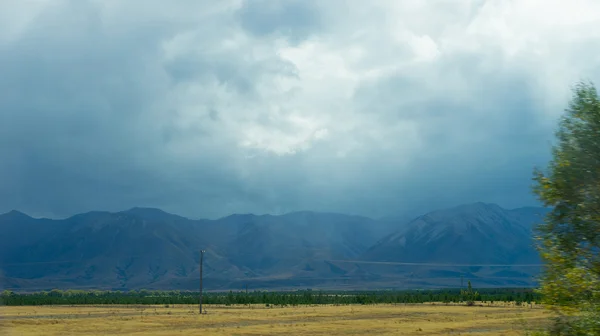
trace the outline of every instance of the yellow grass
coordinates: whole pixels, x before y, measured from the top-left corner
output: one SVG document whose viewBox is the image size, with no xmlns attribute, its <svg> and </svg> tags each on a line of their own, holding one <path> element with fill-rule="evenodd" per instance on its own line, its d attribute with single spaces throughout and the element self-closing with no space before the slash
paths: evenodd
<svg viewBox="0 0 600 336">
<path fill-rule="evenodd" d="M 198 315 L 197 306 L 178 305 L 167 308 L 163 306 L 93 306 L 0 307 L 0 335 L 197 335 L 329 335 L 449 335 L 467 334 L 471 336 L 482 335 L 522 335 L 524 330 L 537 327 L 548 318 L 548 313 L 541 308 L 518 307 L 476 307 L 433 305 L 398 305 L 353 306 L 308 306 L 277 308 L 268 308 L 264 306 L 242 307 L 222 307 L 206 306 L 208 314 Z"/>
</svg>

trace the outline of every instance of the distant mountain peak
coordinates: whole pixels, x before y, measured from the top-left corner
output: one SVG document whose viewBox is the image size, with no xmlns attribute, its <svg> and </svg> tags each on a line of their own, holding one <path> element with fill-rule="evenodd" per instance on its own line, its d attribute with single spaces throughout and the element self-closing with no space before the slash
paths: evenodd
<svg viewBox="0 0 600 336">
<path fill-rule="evenodd" d="M 502 210 L 503 208 L 498 205 L 494 203 L 476 202 L 474 203 L 469 203 L 457 206 L 452 209 L 471 210 Z"/>
<path fill-rule="evenodd" d="M 442 216 L 446 218 L 458 215 L 465 215 L 467 214 L 472 215 L 503 212 L 507 210 L 494 203 L 475 202 L 461 205 L 445 209 L 432 211 L 420 217 L 422 218 L 430 216 Z"/>
<path fill-rule="evenodd" d="M 168 213 L 158 208 L 148 207 L 133 207 L 129 209 L 124 211 L 125 212 L 149 212 L 166 214 Z"/>
<path fill-rule="evenodd" d="M 346 214 L 334 212 L 320 211 L 301 210 L 299 211 L 295 211 L 279 215 L 283 217 L 313 217 L 317 216 L 336 217 L 342 217 L 358 219 L 366 219 L 370 220 L 371 218 L 365 216 L 350 214 Z"/>
<path fill-rule="evenodd" d="M 0 216 L 4 216 L 9 217 L 14 219 L 21 218 L 32 218 L 32 217 L 24 213 L 17 210 L 12 210 L 2 215 L 0 215 Z"/>
<path fill-rule="evenodd" d="M 120 212 L 131 215 L 147 220 L 176 220 L 187 219 L 181 216 L 169 213 L 157 208 L 145 207 L 133 207 L 133 208 Z"/>
<path fill-rule="evenodd" d="M 253 213 L 236 213 L 229 215 L 221 218 L 221 219 L 234 218 L 250 218 L 257 217 L 260 215 L 251 214 Z"/>
<path fill-rule="evenodd" d="M 517 211 L 504 209 L 497 204 L 477 202 L 441 210 L 433 211 L 421 216 L 410 222 L 403 228 L 381 240 L 378 244 L 370 249 L 367 254 L 367 258 L 389 261 L 416 262 L 481 263 L 488 262 L 505 263 L 509 264 L 519 260 L 529 262 L 536 261 L 537 253 L 532 245 L 530 227 L 534 218 L 530 213 L 535 211 L 521 213 Z"/>
</svg>

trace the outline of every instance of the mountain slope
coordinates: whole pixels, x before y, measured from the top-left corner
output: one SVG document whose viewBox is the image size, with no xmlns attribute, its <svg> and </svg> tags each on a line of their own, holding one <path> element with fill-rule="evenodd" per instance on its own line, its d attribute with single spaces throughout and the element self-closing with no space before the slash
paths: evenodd
<svg viewBox="0 0 600 336">
<path fill-rule="evenodd" d="M 2 247 L 2 252 L 14 256 L 3 269 L 6 277 L 28 279 L 46 279 L 59 282 L 73 283 L 79 286 L 95 286 L 99 285 L 112 287 L 135 288 L 172 278 L 185 277 L 198 272 L 198 246 L 211 246 L 206 243 L 208 237 L 200 232 L 193 222 L 186 220 L 171 223 L 163 220 L 148 220 L 126 213 L 91 212 L 51 223 L 35 223 L 30 225 L 37 227 L 27 233 L 28 239 L 23 241 L 16 237 L 5 237 L 21 243 Z M 216 263 L 219 254 L 212 256 L 211 266 L 221 272 L 231 271 L 232 266 L 228 263 Z M 18 233 L 15 227 L 21 226 L 21 222 L 9 223 L 2 227 L 12 227 L 11 232 Z M 209 253 L 215 254 L 212 250 L 208 249 Z"/>
<path fill-rule="evenodd" d="M 36 219 L 15 211 L 0 216 L 0 286 L 26 290 L 45 288 L 165 288 L 196 289 L 198 281 L 199 249 L 205 249 L 204 270 L 206 288 L 214 290 L 245 287 L 259 288 L 327 287 L 350 288 L 455 286 L 463 275 L 488 286 L 527 285 L 537 270 L 529 268 L 509 267 L 455 266 L 457 265 L 538 263 L 537 254 L 531 246 L 531 227 L 546 210 L 537 208 L 506 210 L 496 205 L 478 203 L 428 213 L 407 223 L 390 220 L 375 220 L 363 217 L 329 213 L 297 212 L 279 216 L 265 215 L 233 215 L 215 220 L 192 220 L 156 209 L 136 208 L 116 213 L 92 212 L 78 215 L 62 220 Z M 406 263 L 425 263 L 429 265 L 406 265 Z"/>
<path fill-rule="evenodd" d="M 492 284 L 510 280 L 531 282 L 531 277 L 539 273 L 539 267 L 532 264 L 539 264 L 540 260 L 533 244 L 532 235 L 532 226 L 540 221 L 548 210 L 541 208 L 527 208 L 507 210 L 493 204 L 477 203 L 431 212 L 415 219 L 399 230 L 385 237 L 362 255 L 360 260 L 407 264 L 397 270 L 395 274 L 403 274 L 427 279 L 447 277 L 459 278 L 465 276 L 478 279 L 480 283 Z M 520 265 L 518 266 L 500 266 L 502 265 Z"/>
<path fill-rule="evenodd" d="M 34 283 L 40 286 L 78 287 L 82 286 L 112 288 L 146 288 L 196 287 L 198 275 L 199 249 L 206 249 L 205 274 L 208 287 L 226 287 L 233 283 L 277 277 L 286 279 L 296 276 L 311 260 L 353 257 L 365 251 L 377 238 L 370 230 L 375 224 L 373 220 L 367 218 L 334 214 L 296 213 L 280 216 L 233 215 L 217 220 L 191 220 L 155 209 L 135 208 L 118 213 L 94 212 L 77 215 L 64 220 L 35 219 L 17 212 L 0 215 L 3 234 L 0 238 L 0 268 L 6 282 L 23 283 L 30 287 Z"/>
<path fill-rule="evenodd" d="M 529 263 L 539 262 L 531 237 L 531 229 L 535 218 L 540 218 L 544 213 L 544 209 L 526 209 L 506 210 L 494 204 L 475 203 L 445 210 L 435 211 L 416 218 L 400 230 L 387 236 L 363 254 L 363 259 L 370 260 L 423 263 L 496 264 Z"/>
</svg>

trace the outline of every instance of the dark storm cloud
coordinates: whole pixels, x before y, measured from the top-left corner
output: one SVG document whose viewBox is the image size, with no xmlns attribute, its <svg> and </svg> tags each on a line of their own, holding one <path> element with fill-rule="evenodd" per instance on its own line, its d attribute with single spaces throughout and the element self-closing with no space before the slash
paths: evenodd
<svg viewBox="0 0 600 336">
<path fill-rule="evenodd" d="M 76 1 L 47 7 L 15 42 L 3 45 L 0 55 L 2 98 L 1 138 L 6 148 L 4 162 L 11 162 L 2 174 L 8 183 L 2 188 L 6 195 L 4 200 L 5 207 L 18 208 L 35 213 L 63 215 L 77 211 L 106 208 L 117 209 L 130 204 L 124 204 L 123 199 L 152 200 L 158 187 L 168 193 L 173 187 L 165 184 L 164 176 L 155 170 L 157 164 L 168 170 L 170 164 L 160 161 L 160 148 L 150 147 L 160 144 L 143 130 L 147 111 L 156 96 L 164 93 L 168 85 L 156 59 L 159 51 L 157 46 L 165 32 L 142 27 L 131 29 L 123 34 L 110 34 L 99 18 L 99 8 L 88 2 Z M 157 162 L 145 161 L 148 154 Z"/>
<path fill-rule="evenodd" d="M 322 24 L 321 17 L 315 2 L 311 1 L 292 0 L 288 1 L 266 0 L 257 0 L 253 1 L 244 1 L 238 13 L 242 27 L 253 34 L 260 36 L 272 35 L 277 33 L 286 37 L 292 42 L 296 44 L 307 38 L 319 28 Z"/>
<path fill-rule="evenodd" d="M 532 167 L 547 161 L 554 123 L 565 104 L 570 84 L 599 64 L 581 51 L 595 37 L 591 32 L 576 42 L 533 21 L 526 24 L 535 35 L 521 45 L 487 23 L 492 19 L 515 20 L 513 16 L 494 17 L 486 4 L 466 5 L 447 14 L 433 5 L 410 5 L 393 2 L 368 5 L 360 1 L 342 8 L 332 2 L 225 1 L 147 2 L 141 7 L 132 2 L 57 1 L 0 6 L 0 96 L 0 212 L 17 209 L 31 214 L 58 217 L 91 210 L 120 210 L 135 206 L 153 206 L 192 217 L 217 217 L 235 212 L 274 213 L 301 210 L 335 211 L 376 216 L 405 212 L 414 213 L 476 200 L 511 206 L 534 204 L 529 188 Z M 444 29 L 445 22 L 460 22 L 463 26 Z M 512 21 L 513 33 L 523 24 Z M 553 35 L 551 42 L 535 43 Z"/>
<path fill-rule="evenodd" d="M 388 122 L 418 122 L 422 150 L 411 158 L 409 168 L 404 172 L 393 171 L 378 175 L 375 180 L 387 176 L 390 193 L 398 195 L 401 200 L 381 201 L 378 212 L 384 213 L 386 208 L 396 207 L 399 211 L 420 212 L 461 202 L 476 202 L 483 199 L 510 207 L 517 207 L 534 203 L 531 187 L 532 167 L 545 164 L 549 157 L 548 141 L 552 136 L 552 129 L 546 126 L 541 119 L 548 118 L 542 107 L 536 104 L 536 97 L 531 83 L 525 74 L 503 70 L 480 71 L 474 74 L 470 69 L 474 67 L 473 60 L 464 54 L 449 60 L 453 68 L 467 70 L 462 72 L 469 82 L 477 84 L 465 88 L 468 92 L 461 93 L 469 99 L 459 98 L 452 88 L 448 87 L 448 93 L 439 93 L 434 97 L 418 94 L 426 91 L 431 82 L 424 78 L 407 78 L 401 74 L 396 74 L 371 86 L 360 88 L 357 98 L 369 113 L 370 109 L 380 107 L 379 116 L 386 115 Z M 375 200 L 380 192 L 374 188 L 368 196 Z M 370 159 L 376 161 L 378 153 Z"/>
<path fill-rule="evenodd" d="M 127 128 L 143 107 L 146 87 L 139 91 L 133 81 L 139 80 L 141 69 L 133 62 L 123 62 L 120 55 L 125 52 L 135 58 L 147 51 L 142 44 L 135 44 L 138 49 L 128 48 L 126 41 L 110 40 L 100 37 L 97 13 L 82 2 L 68 8 L 74 16 L 66 16 L 59 8 L 51 7 L 36 19 L 35 26 L 30 26 L 17 41 L 2 46 L 0 61 L 3 75 L 0 79 L 2 90 L 2 113 L 1 132 L 2 142 L 12 149 L 12 155 L 6 159 L 12 163 L 10 171 L 4 173 L 11 182 L 8 189 L 12 197 L 3 201 L 14 207 L 25 208 L 30 211 L 39 209 L 74 210 L 67 205 L 79 199 L 85 199 L 114 182 L 103 178 L 135 148 L 128 139 Z"/>
</svg>

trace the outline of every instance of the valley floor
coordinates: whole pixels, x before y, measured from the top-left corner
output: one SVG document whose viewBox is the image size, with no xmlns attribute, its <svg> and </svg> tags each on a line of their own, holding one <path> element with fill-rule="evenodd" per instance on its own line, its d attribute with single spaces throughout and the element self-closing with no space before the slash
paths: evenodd
<svg viewBox="0 0 600 336">
<path fill-rule="evenodd" d="M 434 305 L 430 304 L 410 305 L 399 305 L 349 306 L 306 306 L 275 308 L 262 306 L 242 307 L 206 306 L 207 314 L 200 317 L 197 306 L 178 305 L 174 306 L 94 306 L 58 306 L 0 307 L 0 334 L 7 335 L 179 335 L 195 334 L 200 330 L 202 335 L 418 335 L 523 335 L 525 331 L 537 329 L 549 316 L 548 312 L 540 307 L 489 306 L 477 307 Z"/>
</svg>

